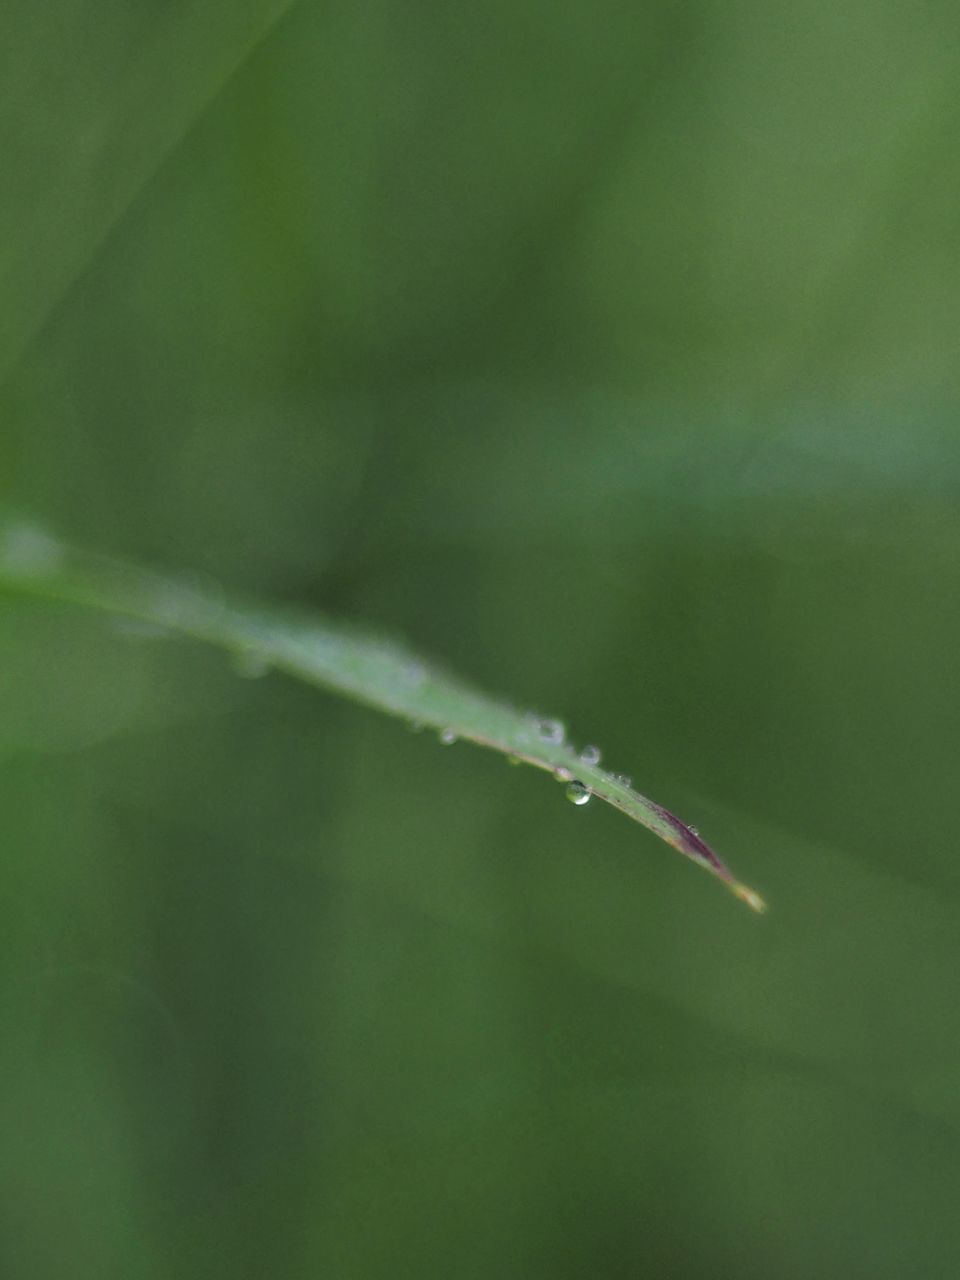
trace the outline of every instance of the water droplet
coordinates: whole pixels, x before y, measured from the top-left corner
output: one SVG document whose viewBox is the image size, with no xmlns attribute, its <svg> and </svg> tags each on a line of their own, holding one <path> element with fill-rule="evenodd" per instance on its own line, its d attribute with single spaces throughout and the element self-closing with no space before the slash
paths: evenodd
<svg viewBox="0 0 960 1280">
<path fill-rule="evenodd" d="M 561 721 L 553 719 L 540 719 L 537 723 L 537 734 L 541 741 L 553 745 L 561 745 L 565 738 L 565 727 Z"/>
<path fill-rule="evenodd" d="M 688 830 L 695 836 L 699 837 L 699 830 L 696 826 L 688 825 Z"/>
<path fill-rule="evenodd" d="M 576 780 L 572 780 L 566 788 L 566 797 L 574 804 L 578 806 L 585 805 L 590 800 L 591 794 L 590 790 L 583 782 Z"/>
<path fill-rule="evenodd" d="M 629 775 L 621 774 L 612 774 L 613 780 L 622 786 L 628 788 L 632 787 L 632 780 Z"/>
<path fill-rule="evenodd" d="M 601 751 L 596 745 L 587 745 L 582 750 L 579 757 L 582 763 L 588 766 L 595 766 L 599 764 L 601 759 Z"/>
<path fill-rule="evenodd" d="M 554 775 L 557 781 L 564 782 L 570 782 L 573 778 L 573 774 L 570 769 L 563 766 L 558 766 L 555 770 Z"/>
<path fill-rule="evenodd" d="M 450 728 L 445 728 L 439 732 L 438 739 L 442 745 L 451 745 L 457 742 L 458 736 L 454 730 Z"/>
<path fill-rule="evenodd" d="M 271 666 L 269 659 L 261 652 L 252 649 L 242 651 L 235 654 L 232 660 L 233 671 L 242 678 L 249 679 L 261 678 L 269 673 Z"/>
</svg>

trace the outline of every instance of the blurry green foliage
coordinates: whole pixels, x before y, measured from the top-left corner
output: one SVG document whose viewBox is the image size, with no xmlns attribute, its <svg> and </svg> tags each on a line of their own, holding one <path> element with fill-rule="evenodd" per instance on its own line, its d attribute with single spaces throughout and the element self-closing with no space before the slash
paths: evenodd
<svg viewBox="0 0 960 1280">
<path fill-rule="evenodd" d="M 487 687 L 560 711 L 644 789 L 698 823 L 777 907 L 760 923 L 611 813 L 575 810 L 524 770 L 431 742 L 278 679 L 239 682 L 212 653 L 118 633 L 75 612 L 4 601 L 0 617 L 0 765 L 4 850 L 0 915 L 0 1257 L 17 1280 L 69 1277 L 570 1277 L 955 1277 L 958 1252 L 958 871 L 952 835 L 960 572 L 958 14 L 942 3 L 761 4 L 317 3 L 10 1 L 0 19 L 0 498 L 83 542 L 398 631 Z"/>
</svg>

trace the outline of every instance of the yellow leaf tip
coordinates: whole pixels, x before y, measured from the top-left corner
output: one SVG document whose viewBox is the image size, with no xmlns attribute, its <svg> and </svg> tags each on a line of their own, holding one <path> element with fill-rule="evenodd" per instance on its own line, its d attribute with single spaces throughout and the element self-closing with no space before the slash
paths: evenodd
<svg viewBox="0 0 960 1280">
<path fill-rule="evenodd" d="M 729 886 L 734 895 L 756 913 L 761 914 L 766 911 L 767 905 L 764 899 L 755 891 L 744 884 L 738 882 L 734 882 Z"/>
</svg>

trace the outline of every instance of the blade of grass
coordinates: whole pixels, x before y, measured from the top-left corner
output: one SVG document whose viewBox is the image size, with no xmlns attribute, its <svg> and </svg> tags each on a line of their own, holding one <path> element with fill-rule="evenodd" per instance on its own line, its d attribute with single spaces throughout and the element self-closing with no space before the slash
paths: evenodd
<svg viewBox="0 0 960 1280">
<path fill-rule="evenodd" d="M 73 549 L 32 524 L 0 517 L 0 587 L 10 592 L 68 602 L 124 617 L 220 647 L 242 665 L 275 669 L 408 721 L 413 726 L 435 729 L 447 743 L 460 739 L 501 752 L 510 759 L 544 769 L 569 787 L 568 794 L 579 804 L 594 794 L 651 830 L 669 845 L 713 874 L 754 911 L 764 911 L 764 902 L 756 892 L 740 882 L 698 834 L 669 811 L 635 791 L 627 778 L 599 768 L 599 754 L 594 747 L 579 753 L 568 741 L 560 722 L 515 709 L 480 692 L 391 638 L 377 637 L 350 626 L 318 616 L 228 601 L 217 589 L 170 578 L 125 563 Z"/>
</svg>

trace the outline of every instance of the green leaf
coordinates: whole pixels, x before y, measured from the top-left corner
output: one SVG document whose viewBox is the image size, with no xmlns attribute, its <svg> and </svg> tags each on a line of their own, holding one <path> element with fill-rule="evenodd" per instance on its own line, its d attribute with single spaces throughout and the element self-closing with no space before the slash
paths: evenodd
<svg viewBox="0 0 960 1280">
<path fill-rule="evenodd" d="M 499 752 L 512 761 L 546 770 L 567 787 L 568 798 L 579 805 L 596 795 L 651 830 L 672 847 L 713 874 L 754 911 L 762 912 L 766 905 L 756 892 L 738 881 L 697 832 L 667 810 L 634 790 L 628 778 L 600 769 L 597 748 L 574 749 L 560 721 L 525 712 L 488 696 L 391 638 L 374 636 L 350 625 L 257 604 L 247 605 L 228 601 L 219 590 L 163 576 L 122 562 L 74 550 L 31 523 L 0 519 L 0 584 L 9 591 L 75 603 L 124 617 L 220 647 L 233 655 L 240 669 L 275 669 L 405 720 L 413 727 L 435 729 L 446 744 L 462 739 Z"/>
</svg>

